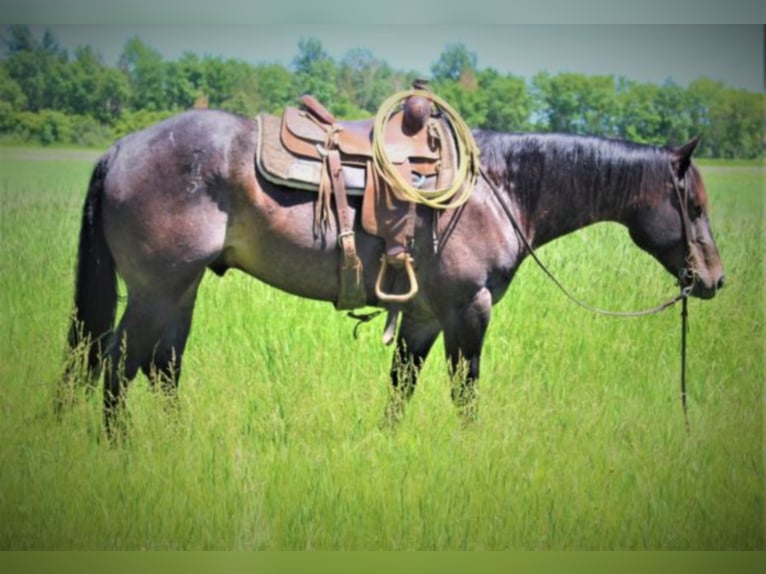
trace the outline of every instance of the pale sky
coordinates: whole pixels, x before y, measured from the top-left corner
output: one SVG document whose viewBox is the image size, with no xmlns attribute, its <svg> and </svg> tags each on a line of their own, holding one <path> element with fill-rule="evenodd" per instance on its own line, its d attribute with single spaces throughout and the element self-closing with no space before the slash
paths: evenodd
<svg viewBox="0 0 766 574">
<path fill-rule="evenodd" d="M 511 73 L 529 78 L 539 71 L 623 75 L 635 80 L 660 84 L 669 78 L 682 85 L 702 76 L 722 81 L 733 87 L 762 92 L 764 85 L 764 25 L 424 25 L 359 25 L 352 27 L 328 24 L 314 25 L 242 25 L 220 24 L 206 25 L 103 24 L 99 25 L 54 25 L 50 27 L 63 46 L 71 50 L 81 44 L 89 44 L 100 52 L 107 64 L 114 64 L 128 39 L 135 35 L 170 59 L 175 59 L 188 50 L 201 56 L 210 55 L 242 59 L 251 63 L 274 62 L 289 65 L 297 53 L 299 39 L 316 37 L 332 57 L 340 60 L 350 49 L 365 48 L 397 69 L 416 71 L 427 77 L 433 63 L 449 43 L 460 42 L 477 55 L 479 68 L 492 67 L 503 73 Z M 39 34 L 44 27 L 34 26 Z"/>
<path fill-rule="evenodd" d="M 128 39 L 135 35 L 170 59 L 175 59 L 185 51 L 246 60 L 251 63 L 274 62 L 289 65 L 297 53 L 300 38 L 316 37 L 333 58 L 340 59 L 351 49 L 364 47 L 399 70 L 414 70 L 425 77 L 448 43 L 460 42 L 477 55 L 479 68 L 492 68 L 528 78 L 540 71 L 620 75 L 643 82 L 663 83 L 669 78 L 682 85 L 703 76 L 722 81 L 733 87 L 757 91 L 764 90 L 764 26 L 766 22 L 766 3 L 762 0 L 385 0 L 381 2 L 354 0 L 214 0 L 198 3 L 182 0 L 3 0 L 0 28 L 9 23 L 30 24 L 52 28 L 63 45 L 70 50 L 81 44 L 89 44 L 101 52 L 107 64 L 114 64 Z"/>
</svg>

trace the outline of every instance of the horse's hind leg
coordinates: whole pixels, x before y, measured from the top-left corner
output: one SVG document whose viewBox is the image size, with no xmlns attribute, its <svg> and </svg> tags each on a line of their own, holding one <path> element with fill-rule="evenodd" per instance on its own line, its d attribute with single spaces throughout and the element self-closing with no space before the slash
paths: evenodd
<svg viewBox="0 0 766 574">
<path fill-rule="evenodd" d="M 127 306 L 115 334 L 109 354 L 109 367 L 105 375 L 104 388 L 104 412 L 107 431 L 111 429 L 123 406 L 128 383 L 135 377 L 139 369 L 150 378 L 151 384 L 158 384 L 167 394 L 174 395 L 179 380 L 183 353 L 190 330 L 193 310 L 200 277 L 179 295 L 153 294 L 139 291 L 129 292 Z"/>
<path fill-rule="evenodd" d="M 163 333 L 157 342 L 149 361 L 144 361 L 141 366 L 142 372 L 146 375 L 153 387 L 158 387 L 167 397 L 175 397 L 181 372 L 182 358 L 191 325 L 192 308 L 180 308 L 176 314 L 169 320 Z"/>
</svg>

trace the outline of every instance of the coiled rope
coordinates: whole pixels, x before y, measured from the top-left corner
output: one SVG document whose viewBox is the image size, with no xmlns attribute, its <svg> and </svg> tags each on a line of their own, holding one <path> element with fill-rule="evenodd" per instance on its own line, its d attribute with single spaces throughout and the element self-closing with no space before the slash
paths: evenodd
<svg viewBox="0 0 766 574">
<path fill-rule="evenodd" d="M 373 162 L 376 170 L 386 182 L 407 197 L 410 201 L 426 205 L 435 209 L 444 210 L 460 206 L 469 199 L 480 174 L 479 151 L 470 129 L 456 111 L 444 100 L 428 90 L 412 89 L 394 94 L 382 103 L 375 118 L 372 143 Z M 441 110 L 455 136 L 458 158 L 458 168 L 452 181 L 446 187 L 430 190 L 423 190 L 413 185 L 402 176 L 392 163 L 385 149 L 385 128 L 392 115 L 398 111 L 400 104 L 410 96 L 420 96 L 429 100 Z"/>
</svg>

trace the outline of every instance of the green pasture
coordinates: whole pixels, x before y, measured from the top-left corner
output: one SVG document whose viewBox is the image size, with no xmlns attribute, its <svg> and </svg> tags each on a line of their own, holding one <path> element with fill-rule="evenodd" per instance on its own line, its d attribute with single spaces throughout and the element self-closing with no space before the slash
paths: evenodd
<svg viewBox="0 0 766 574">
<path fill-rule="evenodd" d="M 206 279 L 201 288 L 176 412 L 138 378 L 129 393 L 129 440 L 112 447 L 102 437 L 99 393 L 76 392 L 72 406 L 59 421 L 51 408 L 63 363 L 81 205 L 95 154 L 72 151 L 0 150 L 0 549 L 214 549 L 265 550 L 298 549 L 548 550 L 555 549 L 764 549 L 764 210 L 763 166 L 702 165 L 712 205 L 712 223 L 727 272 L 728 285 L 715 300 L 690 302 L 689 407 L 690 433 L 686 434 L 679 396 L 680 308 L 639 320 L 595 316 L 570 304 L 529 260 L 494 313 L 484 353 L 478 422 L 464 428 L 451 402 L 441 342 L 436 345 L 398 432 L 381 431 L 391 350 L 381 345 L 382 318 L 361 328 L 358 341 L 352 337 L 353 323 L 329 304 L 294 298 L 236 272 Z M 595 305 L 626 310 L 654 305 L 674 291 L 674 281 L 616 225 L 596 225 L 546 246 L 539 254 L 569 287 Z"/>
</svg>

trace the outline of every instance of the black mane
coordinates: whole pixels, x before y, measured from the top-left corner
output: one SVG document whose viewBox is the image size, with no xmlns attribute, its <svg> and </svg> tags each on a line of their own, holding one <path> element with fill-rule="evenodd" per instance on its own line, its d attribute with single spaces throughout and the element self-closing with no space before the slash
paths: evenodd
<svg viewBox="0 0 766 574">
<path fill-rule="evenodd" d="M 555 133 L 501 133 L 478 130 L 473 133 L 481 152 L 480 160 L 488 175 L 511 191 L 528 213 L 534 212 L 544 193 L 566 193 L 582 201 L 578 204 L 596 207 L 618 208 L 632 201 L 651 199 L 645 196 L 662 188 L 659 183 L 668 180 L 670 156 L 668 148 L 654 146 L 616 139 Z"/>
</svg>

